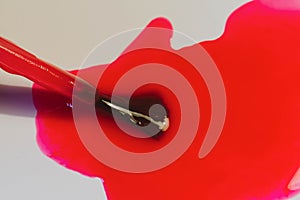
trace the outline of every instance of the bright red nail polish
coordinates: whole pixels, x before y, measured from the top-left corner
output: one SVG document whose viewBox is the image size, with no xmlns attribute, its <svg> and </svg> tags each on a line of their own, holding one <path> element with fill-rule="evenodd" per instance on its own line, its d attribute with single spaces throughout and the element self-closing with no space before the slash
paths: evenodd
<svg viewBox="0 0 300 200">
<path fill-rule="evenodd" d="M 106 166 L 93 157 L 83 145 L 77 133 L 72 114 L 72 108 L 67 106 L 68 100 L 59 96 L 46 96 L 34 91 L 34 99 L 37 110 L 38 143 L 44 153 L 64 166 L 89 176 L 103 178 L 109 200 L 126 199 L 272 199 L 288 197 L 293 193 L 288 187 L 289 183 L 300 165 L 300 158 L 298 154 L 300 147 L 299 141 L 300 97 L 299 89 L 300 81 L 300 61 L 298 56 L 300 25 L 300 12 L 277 10 L 263 5 L 258 2 L 251 2 L 241 7 L 232 14 L 228 20 L 224 34 L 217 40 L 199 43 L 206 49 L 217 65 L 224 81 L 227 98 L 227 113 L 224 129 L 218 142 L 210 154 L 200 160 L 198 154 L 209 123 L 211 112 L 209 93 L 201 77 L 195 75 L 194 71 L 188 64 L 168 53 L 155 50 L 143 50 L 123 55 L 109 66 L 100 66 L 84 69 L 85 73 L 92 77 L 95 72 L 103 67 L 107 68 L 98 86 L 100 90 L 111 92 L 117 80 L 133 66 L 152 61 L 161 62 L 172 67 L 187 77 L 195 91 L 200 102 L 201 118 L 196 138 L 187 151 L 174 163 L 160 170 L 148 173 L 135 174 L 118 171 Z M 99 121 L 111 141 L 128 151 L 143 152 L 153 151 L 162 147 L 171 141 L 178 127 L 180 114 L 179 103 L 173 93 L 166 88 L 151 84 L 146 87 L 140 88 L 135 95 L 143 95 L 155 90 L 155 95 L 166 103 L 170 115 L 171 127 L 159 140 L 133 138 L 123 133 L 114 123 L 111 118 L 99 115 Z M 142 42 L 154 42 L 168 49 L 170 34 L 159 37 L 146 34 L 147 27 L 134 45 L 138 45 Z M 166 19 L 160 19 L 153 20 L 149 25 L 157 27 L 172 28 Z M 190 50 L 196 47 L 190 46 Z"/>
</svg>

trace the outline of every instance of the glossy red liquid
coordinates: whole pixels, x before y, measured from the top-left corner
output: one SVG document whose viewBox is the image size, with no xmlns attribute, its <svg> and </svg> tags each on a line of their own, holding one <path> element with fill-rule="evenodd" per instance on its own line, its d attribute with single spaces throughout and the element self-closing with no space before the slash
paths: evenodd
<svg viewBox="0 0 300 200">
<path fill-rule="evenodd" d="M 50 96 L 40 95 L 34 91 L 34 99 L 37 110 L 37 139 L 40 147 L 45 154 L 59 163 L 65 166 L 88 176 L 103 178 L 109 200 L 138 199 L 193 199 L 197 200 L 214 199 L 272 199 L 290 196 L 294 191 L 288 190 L 288 184 L 300 165 L 299 151 L 300 147 L 300 95 L 299 91 L 300 79 L 300 62 L 299 55 L 300 37 L 300 11 L 283 11 L 271 9 L 256 2 L 252 2 L 243 6 L 233 13 L 228 20 L 224 34 L 217 40 L 200 43 L 208 52 L 216 63 L 222 76 L 226 88 L 227 100 L 227 113 L 225 125 L 221 137 L 211 153 L 203 159 L 198 159 L 198 153 L 208 126 L 211 112 L 209 94 L 204 82 L 199 76 L 195 76 L 194 70 L 186 63 L 179 59 L 160 51 L 142 51 L 132 55 L 123 55 L 109 66 L 98 86 L 100 90 L 110 93 L 119 77 L 138 64 L 146 63 L 154 60 L 169 65 L 183 74 L 190 82 L 200 102 L 201 118 L 199 129 L 196 137 L 193 143 L 183 156 L 171 165 L 155 172 L 139 174 L 124 173 L 107 167 L 94 158 L 85 148 L 79 138 L 75 127 L 71 108 L 66 105 L 70 100 L 60 96 Z M 136 95 L 155 92 L 154 96 L 159 97 L 166 103 L 171 123 L 171 127 L 159 140 L 134 138 L 127 135 L 120 130 L 109 117 L 99 115 L 99 121 L 109 138 L 116 144 L 128 150 L 138 152 L 146 152 L 161 148 L 172 140 L 180 122 L 177 117 L 180 113 L 179 104 L 174 95 L 166 88 L 155 85 L 140 88 Z M 167 49 L 171 35 L 153 37 L 147 33 L 147 27 L 132 45 L 138 45 L 146 41 L 156 42 Z M 151 22 L 149 26 L 162 27 L 172 29 L 171 25 L 164 19 L 159 18 Z M 96 71 L 108 66 L 95 66 L 83 71 L 92 78 Z M 195 48 L 191 46 L 184 49 L 189 50 Z"/>
</svg>

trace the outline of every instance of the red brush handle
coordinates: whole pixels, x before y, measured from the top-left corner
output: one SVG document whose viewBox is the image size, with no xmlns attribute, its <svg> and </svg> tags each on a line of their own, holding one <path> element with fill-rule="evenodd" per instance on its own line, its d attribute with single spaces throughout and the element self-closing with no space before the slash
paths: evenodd
<svg viewBox="0 0 300 200">
<path fill-rule="evenodd" d="M 9 41 L 1 37 L 0 38 L 0 67 L 7 72 L 23 76 L 40 85 L 46 88 L 54 91 L 69 98 L 72 98 L 75 81 L 76 80 L 76 97 L 86 102 L 91 97 L 87 95 L 94 95 L 96 90 L 94 87 L 87 82 L 72 74 L 55 66 L 43 61 L 21 48 Z"/>
</svg>

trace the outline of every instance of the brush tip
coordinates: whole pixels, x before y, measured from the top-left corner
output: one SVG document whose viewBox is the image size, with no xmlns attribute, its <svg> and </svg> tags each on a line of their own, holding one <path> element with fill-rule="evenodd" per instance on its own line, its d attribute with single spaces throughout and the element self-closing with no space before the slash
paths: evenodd
<svg viewBox="0 0 300 200">
<path fill-rule="evenodd" d="M 165 131 L 168 130 L 170 123 L 169 118 L 166 116 L 165 115 L 164 122 L 163 121 L 162 126 L 160 128 L 161 131 Z"/>
</svg>

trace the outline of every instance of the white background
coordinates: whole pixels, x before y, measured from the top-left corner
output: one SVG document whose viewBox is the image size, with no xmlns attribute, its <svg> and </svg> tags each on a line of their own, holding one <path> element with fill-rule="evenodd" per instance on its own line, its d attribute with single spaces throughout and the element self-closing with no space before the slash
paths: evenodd
<svg viewBox="0 0 300 200">
<path fill-rule="evenodd" d="M 0 35 L 23 47 L 43 59 L 66 69 L 75 69 L 80 66 L 84 59 L 95 46 L 109 37 L 123 31 L 134 28 L 142 28 L 152 19 L 159 16 L 163 16 L 170 19 L 175 29 L 188 35 L 198 42 L 216 38 L 222 34 L 226 19 L 231 12 L 248 0 L 187 0 L 183 1 L 165 0 L 153 0 L 149 1 L 143 0 L 115 1 L 93 0 L 77 1 L 65 0 L 38 1 L 30 0 L 23 1 L 11 0 L 0 0 Z M 39 150 L 35 142 L 35 130 L 34 117 L 24 117 L 2 114 L 0 104 L 0 123 L 1 127 L 0 142 L 0 199 L 12 200 L 25 199 L 40 199 L 47 200 L 60 199 L 87 200 L 105 199 L 103 189 L 99 180 L 85 177 L 75 172 L 65 169 L 44 156 Z M 10 75 L 0 71 L 0 85 L 11 85 L 30 86 L 31 82 L 19 77 Z M 35 109 L 32 107 L 32 115 Z M 31 101 L 30 97 L 27 101 Z"/>
</svg>

